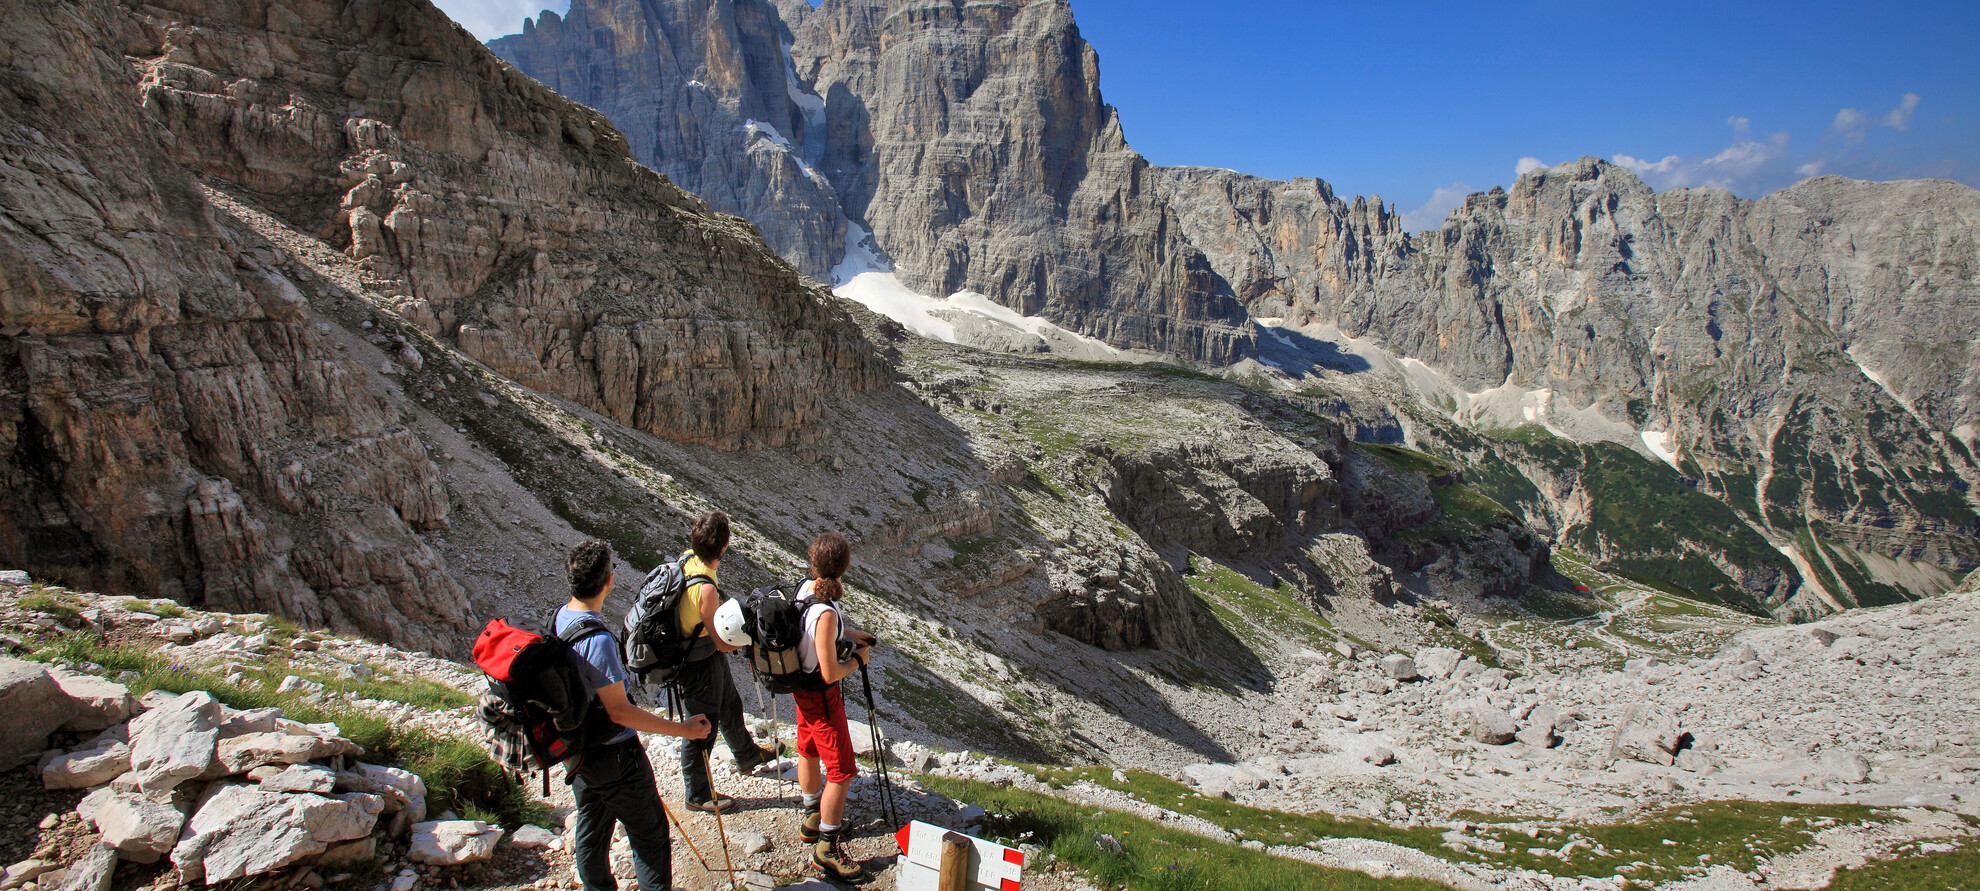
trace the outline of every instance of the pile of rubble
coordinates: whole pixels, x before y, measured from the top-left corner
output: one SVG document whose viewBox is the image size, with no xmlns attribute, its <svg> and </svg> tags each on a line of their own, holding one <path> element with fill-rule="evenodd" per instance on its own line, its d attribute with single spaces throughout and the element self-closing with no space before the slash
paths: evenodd
<svg viewBox="0 0 1980 891">
<path fill-rule="evenodd" d="M 89 675 L 48 671 L 37 664 L 0 656 L 0 710 L 10 717 L 0 728 L 0 768 L 10 769 L 38 757 L 43 784 L 52 789 L 89 789 L 76 811 L 99 835 L 89 854 L 67 867 L 32 860 L 8 867 L 4 884 L 25 891 L 104 891 L 119 859 L 144 864 L 168 858 L 182 882 L 202 879 L 208 884 L 267 873 L 304 863 L 359 864 L 376 860 L 380 844 L 399 839 L 413 862 L 445 866 L 488 859 L 504 835 L 500 828 L 473 820 L 425 820 L 427 789 L 420 777 L 403 769 L 362 762 L 362 750 L 331 724 L 307 724 L 286 718 L 279 709 L 232 710 L 204 691 L 173 694 L 157 690 L 135 699 L 119 684 Z"/>
</svg>

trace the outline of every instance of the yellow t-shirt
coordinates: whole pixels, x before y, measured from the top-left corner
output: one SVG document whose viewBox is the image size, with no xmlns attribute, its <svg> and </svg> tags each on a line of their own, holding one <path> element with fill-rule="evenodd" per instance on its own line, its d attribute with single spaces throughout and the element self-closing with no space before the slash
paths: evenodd
<svg viewBox="0 0 1980 891">
<path fill-rule="evenodd" d="M 707 636 L 711 631 L 703 627 L 697 633 L 697 626 L 701 624 L 701 598 L 704 593 L 714 591 L 714 586 L 692 581 L 677 607 L 681 632 L 686 637 Z M 683 577 L 689 579 L 699 575 L 713 580 L 717 579 L 717 572 L 709 567 L 697 556 L 689 555 L 683 565 Z"/>
</svg>

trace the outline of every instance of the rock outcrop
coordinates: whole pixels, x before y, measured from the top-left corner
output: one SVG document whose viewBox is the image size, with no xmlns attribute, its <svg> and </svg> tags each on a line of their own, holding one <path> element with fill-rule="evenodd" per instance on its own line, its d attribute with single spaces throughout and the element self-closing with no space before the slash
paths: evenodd
<svg viewBox="0 0 1980 891">
<path fill-rule="evenodd" d="M 1331 326 L 1433 366 L 1469 394 L 1509 386 L 1571 409 L 1590 408 L 1631 430 L 1653 431 L 1692 484 L 1722 500 L 1773 544 L 1752 542 L 1763 564 L 1777 547 L 1793 543 L 1807 566 L 1763 565 L 1727 546 L 1691 540 L 1681 546 L 1686 560 L 1711 561 L 1776 613 L 1804 615 L 1942 591 L 1943 583 L 1904 580 L 1890 557 L 1956 573 L 1980 563 L 1973 493 L 1980 471 L 1969 455 L 1980 399 L 1970 372 L 1980 279 L 1980 192 L 1946 181 L 1871 183 L 1821 176 L 1752 202 L 1710 188 L 1654 193 L 1626 168 L 1587 159 L 1525 174 L 1511 189 L 1475 194 L 1438 229 L 1409 237 L 1379 204 L 1342 202 L 1318 181 L 1277 182 L 1198 168 L 1163 169 L 1161 184 L 1187 234 L 1255 315 L 1284 317 L 1287 326 Z M 1574 469 L 1520 463 L 1544 492 L 1566 487 L 1541 520 L 1557 529 L 1576 523 Z M 1596 537 L 1574 543 L 1604 559 L 1642 547 Z M 1512 426 L 1521 419 L 1479 418 L 1480 426 Z"/>
<path fill-rule="evenodd" d="M 308 302 L 280 253 L 217 220 L 196 184 L 167 154 L 174 141 L 133 100 L 136 76 L 122 53 L 146 37 L 121 6 L 93 2 L 34 6 L 13 17 L 4 57 L 9 87 L 0 93 L 0 118 L 10 136 L 0 150 L 8 174 L 0 186 L 0 265 L 7 270 L 0 300 L 0 378 L 0 480 L 8 506 L 0 515 L 0 556 L 40 574 L 114 590 L 136 590 L 226 609 L 277 612 L 308 622 L 359 627 L 381 638 L 424 645 L 464 626 L 466 599 L 416 533 L 446 526 L 448 508 L 434 467 L 406 427 L 403 411 L 365 386 L 366 371 L 340 358 L 310 321 Z M 179 141 L 183 153 L 208 151 Z"/>
<path fill-rule="evenodd" d="M 845 219 L 862 223 L 912 288 L 938 297 L 966 290 L 1119 346 L 1160 350 L 1223 365 L 1251 354 L 1253 335 L 1240 307 L 1201 255 L 1178 235 L 1178 221 L 1158 196 L 1152 165 L 1126 145 L 1115 110 L 1100 100 L 1097 56 L 1078 32 L 1064 0 L 914 3 L 891 0 L 830 0 L 815 10 L 806 3 L 720 0 L 651 4 L 622 0 L 577 0 L 565 16 L 546 15 L 491 45 L 519 68 L 600 111 L 626 129 L 639 157 L 757 224 L 785 257 L 817 276 L 843 258 Z"/>
<path fill-rule="evenodd" d="M 425 536 L 447 530 L 453 505 L 393 377 L 418 370 L 442 343 L 517 381 L 665 438 L 728 449 L 785 445 L 823 436 L 820 401 L 889 379 L 884 365 L 828 294 L 770 253 L 745 223 L 717 213 L 637 163 L 610 124 L 509 68 L 427 3 L 84 4 L 39 5 L 19 15 L 5 46 L 0 118 L 11 137 L 0 147 L 3 278 L 0 282 L 0 455 L 7 508 L 0 516 L 0 557 L 46 578 L 240 612 L 268 612 L 421 648 L 453 644 L 474 620 L 466 596 Z M 354 281 L 330 281 L 229 214 L 242 201 L 341 252 L 360 270 Z M 346 359 L 338 327 L 380 307 L 404 317 L 433 342 L 401 341 L 379 369 Z"/>
</svg>

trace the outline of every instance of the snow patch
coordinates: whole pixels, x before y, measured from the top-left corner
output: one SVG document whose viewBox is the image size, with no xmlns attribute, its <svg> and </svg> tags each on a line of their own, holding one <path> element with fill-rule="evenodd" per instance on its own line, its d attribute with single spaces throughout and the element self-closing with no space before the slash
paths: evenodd
<svg viewBox="0 0 1980 891">
<path fill-rule="evenodd" d="M 1121 351 L 1097 339 L 1082 335 L 1037 317 L 1023 315 L 977 292 L 963 290 L 942 299 L 916 292 L 900 282 L 894 266 L 864 227 L 848 220 L 844 258 L 832 271 L 833 294 L 855 301 L 898 322 L 918 335 L 951 343 L 961 343 L 955 320 L 959 313 L 1026 332 L 1052 348 L 1077 347 L 1084 355 L 1120 356 Z"/>
<path fill-rule="evenodd" d="M 1677 449 L 1674 439 L 1670 433 L 1662 431 L 1646 431 L 1640 433 L 1643 444 L 1657 457 L 1674 468 L 1678 468 L 1677 457 Z"/>
<path fill-rule="evenodd" d="M 823 98 L 808 90 L 798 79 L 790 44 L 782 44 L 785 65 L 787 96 L 798 108 L 804 120 L 805 149 L 803 154 L 807 163 L 814 166 L 822 162 L 825 148 L 826 119 L 826 104 Z"/>
</svg>

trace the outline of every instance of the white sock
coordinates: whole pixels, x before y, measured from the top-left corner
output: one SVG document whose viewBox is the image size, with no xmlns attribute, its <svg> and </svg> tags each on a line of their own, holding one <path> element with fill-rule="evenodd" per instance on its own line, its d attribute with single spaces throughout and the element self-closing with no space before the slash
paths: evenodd
<svg viewBox="0 0 1980 891">
<path fill-rule="evenodd" d="M 810 808 L 818 806 L 822 797 L 822 793 L 804 793 L 802 796 L 803 804 L 806 808 Z"/>
<path fill-rule="evenodd" d="M 840 828 L 840 824 L 826 824 L 821 822 L 820 829 L 821 834 L 836 832 Z"/>
</svg>

